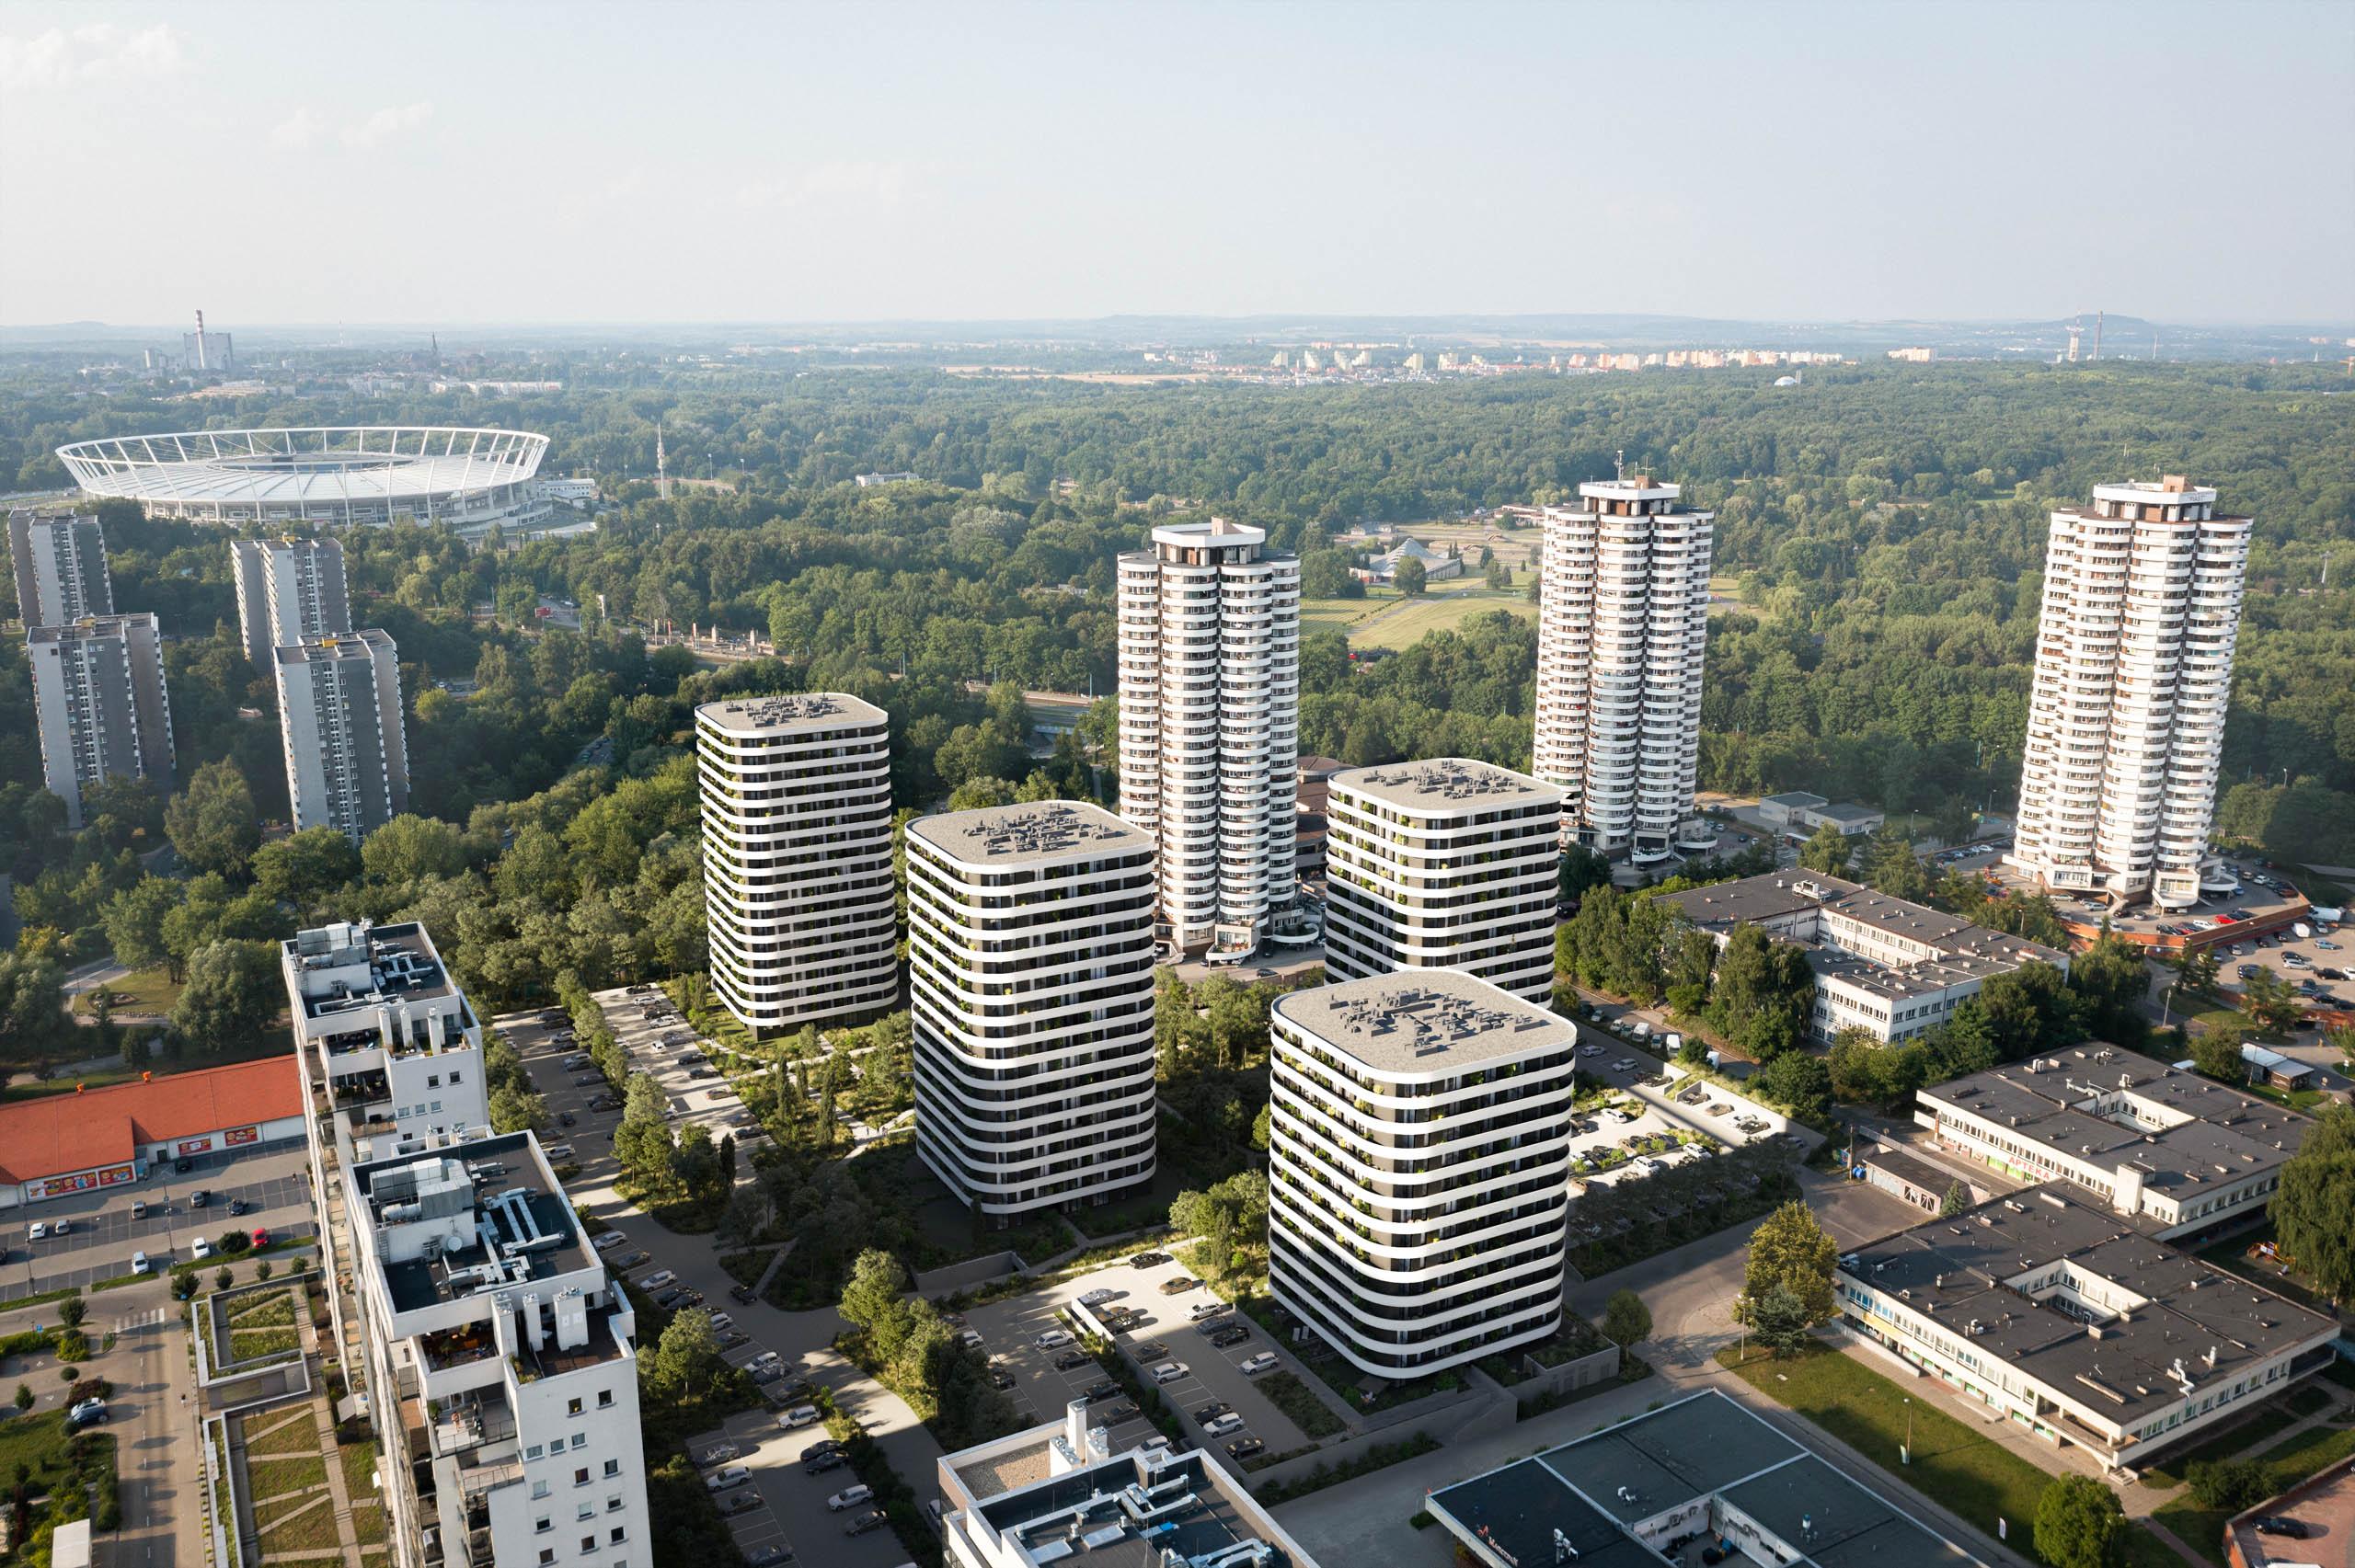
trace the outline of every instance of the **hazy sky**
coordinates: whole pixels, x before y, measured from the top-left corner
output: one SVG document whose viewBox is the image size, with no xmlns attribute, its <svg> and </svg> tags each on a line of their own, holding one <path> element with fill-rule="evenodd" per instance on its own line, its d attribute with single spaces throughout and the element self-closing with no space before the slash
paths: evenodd
<svg viewBox="0 0 2355 1568">
<path fill-rule="evenodd" d="M 0 4 L 0 322 L 211 322 L 787 321 L 1195 314 L 1632 312 L 1782 318 L 2061 316 L 2097 307 L 2178 322 L 2355 318 L 2355 0 L 2146 4 L 1149 5 L 294 4 Z"/>
</svg>

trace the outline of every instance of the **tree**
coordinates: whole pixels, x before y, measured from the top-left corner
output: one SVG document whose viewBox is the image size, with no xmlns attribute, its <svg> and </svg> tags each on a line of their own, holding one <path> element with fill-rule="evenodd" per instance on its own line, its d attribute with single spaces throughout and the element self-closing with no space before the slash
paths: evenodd
<svg viewBox="0 0 2355 1568">
<path fill-rule="evenodd" d="M 2033 1540 L 2037 1554 L 2051 1568 L 2109 1568 L 2119 1560 L 2124 1516 L 2120 1502 L 2109 1487 L 2091 1476 L 2066 1472 L 2049 1483 L 2039 1498 L 2033 1527 Z"/>
<path fill-rule="evenodd" d="M 1913 849 L 1909 834 L 1890 826 L 1886 826 L 1872 835 L 1865 850 L 1866 881 L 1875 889 L 1887 895 L 1917 902 L 1926 899 L 1931 894 L 1931 882 Z"/>
<path fill-rule="evenodd" d="M 392 818 L 368 836 L 361 847 L 362 868 L 369 881 L 405 887 L 428 878 L 454 876 L 466 870 L 467 857 L 464 837 L 456 827 L 438 819 L 405 813 Z"/>
<path fill-rule="evenodd" d="M 2292 1031 L 2305 1012 L 2305 1003 L 2295 989 L 2268 966 L 2261 966 L 2243 979 L 2244 1010 L 2266 1031 L 2280 1037 Z"/>
<path fill-rule="evenodd" d="M 1775 1283 L 1752 1303 L 1749 1315 L 1750 1332 L 1779 1359 L 1797 1355 L 1807 1340 L 1810 1323 L 1805 1301 L 1786 1284 Z"/>
<path fill-rule="evenodd" d="M 257 890 L 269 898 L 293 905 L 300 912 L 315 908 L 329 895 L 357 879 L 362 870 L 361 856 L 345 834 L 330 827 L 311 828 L 265 845 L 254 853 L 252 862 Z"/>
<path fill-rule="evenodd" d="M 1970 1192 L 1959 1178 L 1951 1182 L 1941 1199 L 1938 1213 L 1941 1218 L 1948 1218 L 1961 1213 L 1970 1206 Z"/>
<path fill-rule="evenodd" d="M 2202 946 L 2186 951 L 2179 962 L 2177 985 L 2182 989 L 2197 993 L 2212 993 L 2220 981 L 2220 963 L 2214 952 L 2211 947 Z"/>
<path fill-rule="evenodd" d="M 2151 1026 L 2142 1008 L 2151 987 L 2142 948 L 2106 930 L 2094 944 L 2073 959 L 2067 981 L 2069 990 L 2075 993 L 2085 1029 L 2098 1037 L 2131 1047 L 2143 1043 Z"/>
<path fill-rule="evenodd" d="M 1565 905 L 1577 903 L 1590 888 L 1611 886 L 1612 875 L 1610 863 L 1604 855 L 1584 845 L 1571 844 L 1562 850 L 1557 876 L 1557 899 Z"/>
<path fill-rule="evenodd" d="M 248 875 L 249 861 L 261 841 L 259 816 L 246 779 L 234 761 L 224 758 L 201 764 L 191 777 L 185 791 L 167 804 L 165 814 L 166 831 L 177 852 L 193 866 L 240 881 Z"/>
<path fill-rule="evenodd" d="M 1751 1321 L 1748 1314 L 1775 1286 L 1785 1288 L 1799 1301 L 1805 1326 L 1828 1320 L 1834 1311 L 1832 1276 L 1839 1249 L 1804 1200 L 1793 1199 L 1772 1212 L 1752 1233 L 1747 1252 L 1743 1297 L 1736 1314 L 1744 1322 Z"/>
<path fill-rule="evenodd" d="M 1424 595 L 1427 586 L 1427 572 L 1421 562 L 1410 555 L 1398 560 L 1394 572 L 1394 585 L 1402 596 L 1410 597 Z"/>
<path fill-rule="evenodd" d="M 2316 1117 L 2297 1154 L 2282 1165 L 2279 1186 L 2269 1204 L 2280 1248 L 2333 1304 L 2355 1296 L 2355 1227 L 2348 1224 L 2348 1216 L 2355 1213 L 2355 1107 L 2342 1103 L 2326 1106 Z"/>
<path fill-rule="evenodd" d="M 234 1282 L 234 1276 L 230 1266 L 224 1265 L 217 1271 L 214 1279 L 216 1290 L 227 1290 Z"/>
<path fill-rule="evenodd" d="M 224 940 L 207 944 L 191 956 L 187 982 L 170 1014 L 171 1024 L 183 1039 L 200 1052 L 218 1052 L 247 1041 L 271 1023 L 283 1002 L 274 953 L 266 943 Z"/>
<path fill-rule="evenodd" d="M 2227 1515 L 2236 1514 L 2267 1499 L 2275 1490 L 2269 1466 L 2253 1459 L 2240 1458 L 2211 1461 L 2195 1461 L 2187 1468 L 2186 1477 L 2191 1494 L 2201 1506 Z"/>
<path fill-rule="evenodd" d="M 2247 1066 L 2242 1056 L 2239 1043 L 2226 1034 L 2211 1029 L 2192 1037 L 2189 1047 L 2189 1054 L 2196 1071 L 2218 1082 L 2237 1084 L 2247 1082 Z"/>
<path fill-rule="evenodd" d="M 708 1310 L 698 1308 L 675 1312 L 661 1333 L 651 1353 L 641 1359 L 640 1382 L 662 1402 L 672 1402 L 691 1391 L 705 1387 L 722 1368 L 720 1350 Z"/>
<path fill-rule="evenodd" d="M 1634 1290 L 1624 1288 L 1614 1292 L 1607 1300 L 1601 1326 L 1603 1335 L 1620 1347 L 1623 1371 L 1628 1352 L 1633 1344 L 1648 1336 L 1653 1327 L 1651 1313 Z"/>
<path fill-rule="evenodd" d="M 64 1054 L 71 1048 L 75 1027 L 65 1013 L 62 973 L 54 961 L 29 940 L 21 939 L 17 951 L 0 954 L 0 1054 L 12 1060 L 38 1060 Z"/>
<path fill-rule="evenodd" d="M 20 1381 L 16 1390 L 14 1399 L 15 1406 L 20 1413 L 30 1410 L 36 1402 L 36 1397 L 29 1384 Z"/>
<path fill-rule="evenodd" d="M 870 1329 L 897 1311 L 910 1285 L 906 1271 L 895 1256 L 884 1250 L 870 1248 L 860 1253 L 855 1262 L 839 1303 L 841 1316 L 861 1329 Z"/>
<path fill-rule="evenodd" d="M 1763 1065 L 1750 1082 L 1752 1086 L 1763 1097 L 1782 1106 L 1803 1121 L 1821 1121 L 1828 1112 L 1832 1088 L 1831 1075 L 1824 1061 L 1802 1050 L 1786 1050 Z"/>
<path fill-rule="evenodd" d="M 179 902 L 182 884 L 151 875 L 115 895 L 105 905 L 104 923 L 109 945 L 118 962 L 132 969 L 167 966 L 171 979 L 178 982 L 182 977 L 164 939 L 164 921 Z"/>
<path fill-rule="evenodd" d="M 1798 863 L 1802 867 L 1828 875 L 1844 875 L 1848 868 L 1852 852 L 1851 842 L 1836 825 L 1827 822 L 1815 830 L 1798 851 Z"/>
<path fill-rule="evenodd" d="M 60 1322 L 66 1328 L 79 1328 L 86 1320 L 88 1310 L 86 1302 L 82 1297 L 67 1297 L 59 1303 L 57 1315 Z"/>
<path fill-rule="evenodd" d="M 274 1271 L 273 1262 L 266 1257 L 258 1262 L 256 1269 L 256 1277 L 258 1281 L 266 1282 L 271 1276 Z"/>
</svg>

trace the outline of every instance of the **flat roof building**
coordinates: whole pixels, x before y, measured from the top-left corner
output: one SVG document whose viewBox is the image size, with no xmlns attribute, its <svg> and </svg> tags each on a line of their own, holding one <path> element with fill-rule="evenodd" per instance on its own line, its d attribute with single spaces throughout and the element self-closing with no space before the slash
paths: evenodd
<svg viewBox="0 0 2355 1568">
<path fill-rule="evenodd" d="M 46 787 L 65 801 L 67 827 L 77 830 L 86 824 L 85 795 L 112 778 L 144 779 L 153 783 L 159 796 L 169 796 L 175 775 L 174 745 L 159 624 L 155 614 L 142 612 L 85 619 L 69 624 L 30 627 L 26 636 Z"/>
<path fill-rule="evenodd" d="M 97 515 L 53 509 L 17 509 L 8 513 L 9 544 L 19 615 L 26 627 L 63 625 L 115 613 L 102 527 Z"/>
<path fill-rule="evenodd" d="M 334 538 L 290 536 L 230 542 L 242 639 L 249 660 L 258 669 L 272 670 L 274 650 L 313 638 L 351 635 L 352 629 L 342 547 Z"/>
<path fill-rule="evenodd" d="M 949 1568 L 1037 1568 L 1072 1557 L 1076 1540 L 1088 1563 L 1111 1568 L 1166 1568 L 1171 1562 L 1250 1568 L 1318 1568 L 1317 1562 L 1295 1543 L 1241 1481 L 1207 1449 L 1177 1454 L 1165 1445 L 1111 1452 L 1106 1427 L 1088 1425 L 1091 1405 L 1074 1399 L 1061 1420 L 946 1455 L 938 1460 L 943 1536 Z"/>
<path fill-rule="evenodd" d="M 2135 1205 L 2130 1189 L 2101 1195 L 2057 1181 L 1916 1226 L 1842 1256 L 1833 1280 L 1844 1322 L 1886 1348 L 2049 1442 L 2084 1447 L 2110 1466 L 2137 1467 L 2330 1362 L 2338 1324 L 2163 1242 L 2166 1228 Z"/>
<path fill-rule="evenodd" d="M 1696 1536 L 1730 1545 L 1740 1562 L 1803 1568 L 1963 1568 L 1976 1560 L 1878 1494 L 1855 1482 L 1718 1391 L 1707 1391 L 1430 1494 L 1425 1506 L 1475 1560 L 1494 1568 L 1575 1562 L 1580 1568 L 1655 1568 L 1674 1559 L 1668 1549 Z"/>
<path fill-rule="evenodd" d="M 403 705 L 396 645 L 382 630 L 367 629 L 350 635 L 313 637 L 274 649 L 272 656 L 280 698 L 282 748 L 296 830 L 329 826 L 357 843 L 385 822 L 408 810 L 409 784 Z"/>
<path fill-rule="evenodd" d="M 2064 1179 L 2145 1220 L 2163 1240 L 2191 1235 L 2262 1208 L 2313 1124 L 2307 1117 L 2256 1096 L 2121 1049 L 2092 1043 L 1918 1090 L 1914 1119 L 1944 1146 L 2029 1182 Z"/>
<path fill-rule="evenodd" d="M 820 692 L 736 699 L 698 706 L 695 722 L 706 903 L 714 993 L 758 1037 L 827 1023 L 857 1021 L 890 1007 L 899 994 L 897 899 L 893 866 L 888 715 L 850 694 Z"/>
<path fill-rule="evenodd" d="M 943 814 L 914 819 L 904 833 L 918 1154 L 967 1206 L 1002 1221 L 1037 1208 L 1103 1202 L 1151 1180 L 1155 1172 L 1154 843 L 1150 834 L 1089 803 L 1048 801 Z"/>
<path fill-rule="evenodd" d="M 346 1167 L 338 1175 L 353 1254 L 349 1263 L 362 1326 L 361 1356 L 370 1416 L 387 1457 L 382 1488 L 397 1562 L 489 1568 L 560 1560 L 602 1568 L 650 1568 L 656 1551 L 646 1499 L 632 1306 L 587 1241 L 533 1133 L 488 1137 L 476 1127 L 470 1137 Z"/>
<path fill-rule="evenodd" d="M 138 1082 L 0 1104 L 0 1209 L 140 1182 L 158 1164 L 168 1170 L 175 1160 L 233 1150 L 252 1150 L 303 1139 L 306 1127 L 301 1079 L 286 1058 L 275 1058 L 161 1076 L 144 1076 Z"/>
<path fill-rule="evenodd" d="M 1325 936 L 1328 972 L 1337 980 L 1442 966 L 1477 976 L 1541 1006 L 1551 1001 L 1563 791 L 1523 773 L 1469 758 L 1441 758 L 1335 773 L 1329 777 L 1325 848 L 1327 905 Z"/>
<path fill-rule="evenodd" d="M 2067 972 L 2068 955 L 1826 874 L 1784 870 L 1664 896 L 1686 920 L 1724 945 L 1737 927 L 1749 924 L 1804 950 L 1817 983 L 1809 1030 L 1817 1043 L 1830 1043 L 1844 1028 L 1861 1027 L 1883 1042 L 1904 1041 L 1941 1024 L 1989 979 L 2037 961 Z"/>
<path fill-rule="evenodd" d="M 1281 995 L 1270 1009 L 1269 1291 L 1361 1371 L 1381 1378 L 1418 1377 L 1549 1335 L 1559 1326 L 1567 1234 L 1569 1125 L 1576 1037 L 1570 1023 L 1469 974 L 1429 968 L 1348 981 Z"/>
</svg>

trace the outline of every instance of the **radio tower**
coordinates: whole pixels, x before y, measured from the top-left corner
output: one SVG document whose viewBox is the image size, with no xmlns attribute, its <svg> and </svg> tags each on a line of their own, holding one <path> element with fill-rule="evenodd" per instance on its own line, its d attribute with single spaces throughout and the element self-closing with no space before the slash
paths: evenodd
<svg viewBox="0 0 2355 1568">
<path fill-rule="evenodd" d="M 669 495 L 666 459 L 664 449 L 662 427 L 658 423 L 657 462 L 658 473 L 658 490 L 660 498 L 667 501 Z"/>
<path fill-rule="evenodd" d="M 202 371 L 209 369 L 209 355 L 202 310 L 197 310 L 196 315 L 195 348 L 196 351 L 196 370 Z"/>
</svg>

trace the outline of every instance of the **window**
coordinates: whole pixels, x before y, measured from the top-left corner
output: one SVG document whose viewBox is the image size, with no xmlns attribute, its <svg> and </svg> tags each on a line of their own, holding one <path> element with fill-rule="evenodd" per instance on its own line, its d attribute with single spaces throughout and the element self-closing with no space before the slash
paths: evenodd
<svg viewBox="0 0 2355 1568">
<path fill-rule="evenodd" d="M 584 1448 L 586 1443 L 586 1434 L 577 1433 L 572 1436 L 570 1446 L 575 1450 Z"/>
<path fill-rule="evenodd" d="M 600 1390 L 597 1396 L 597 1403 L 600 1408 L 611 1408 L 615 1402 L 613 1390 Z"/>
<path fill-rule="evenodd" d="M 463 1082 L 462 1073 L 454 1070 L 449 1075 L 449 1081 L 452 1086 L 460 1085 Z"/>
<path fill-rule="evenodd" d="M 590 1471 L 584 1467 L 575 1470 L 572 1482 L 577 1486 L 582 1486 L 588 1484 L 590 1481 Z"/>
<path fill-rule="evenodd" d="M 576 1522 L 586 1522 L 594 1517 L 597 1510 L 592 1504 L 584 1503 L 578 1506 L 576 1514 Z"/>
<path fill-rule="evenodd" d="M 534 1500 L 545 1499 L 549 1494 L 550 1488 L 549 1483 L 544 1481 L 534 1481 L 532 1485 L 531 1495 Z"/>
<path fill-rule="evenodd" d="M 538 1562 L 542 1564 L 550 1564 L 555 1562 L 557 1554 L 553 1548 L 542 1548 L 539 1553 Z"/>
<path fill-rule="evenodd" d="M 607 1512 L 620 1511 L 625 1505 L 625 1499 L 618 1494 L 607 1496 L 605 1506 Z"/>
<path fill-rule="evenodd" d="M 547 1516 L 542 1516 L 535 1520 L 534 1533 L 548 1533 L 552 1528 L 552 1518 Z"/>
<path fill-rule="evenodd" d="M 615 1527 L 610 1531 L 609 1544 L 621 1544 L 626 1539 L 626 1534 L 625 1527 Z"/>
<path fill-rule="evenodd" d="M 568 1401 L 567 1413 L 569 1416 L 578 1416 L 583 1413 L 584 1403 L 582 1399 L 576 1397 Z"/>
<path fill-rule="evenodd" d="M 604 1475 L 609 1478 L 617 1477 L 621 1472 L 621 1465 L 619 1459 L 610 1459 L 604 1461 Z"/>
<path fill-rule="evenodd" d="M 525 1451 L 527 1460 L 539 1459 L 543 1457 L 544 1451 L 544 1445 L 535 1444 L 528 1447 Z"/>
<path fill-rule="evenodd" d="M 580 1550 L 582 1555 L 589 1555 L 593 1553 L 596 1549 L 596 1538 L 592 1535 L 582 1537 Z"/>
<path fill-rule="evenodd" d="M 429 1075 L 428 1082 L 428 1089 L 437 1089 L 441 1087 L 441 1077 L 437 1075 Z"/>
</svg>

